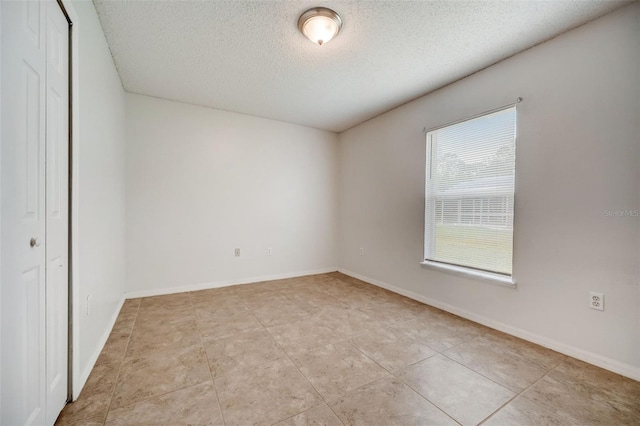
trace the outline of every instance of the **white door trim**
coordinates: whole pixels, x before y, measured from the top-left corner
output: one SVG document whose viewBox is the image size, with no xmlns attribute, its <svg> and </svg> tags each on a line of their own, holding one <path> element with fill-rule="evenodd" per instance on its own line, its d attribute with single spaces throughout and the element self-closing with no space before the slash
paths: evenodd
<svg viewBox="0 0 640 426">
<path fill-rule="evenodd" d="M 1 216 L 2 208 L 2 198 L 0 195 L 0 237 L 2 234 L 2 220 Z M 2 412 L 2 386 L 0 386 L 0 419 L 3 419 Z M 2 148 L 2 133 L 0 130 L 0 164 L 2 164 L 2 154 L 1 156 Z M 2 44 L 0 41 L 0 71 L 2 68 Z M 1 108 L 2 102 L 0 102 L 0 129 L 2 129 L 2 106 Z M 0 367 L 2 364 L 2 342 L 1 344 L 2 339 L 0 339 Z M 2 7 L 0 7 L 0 35 L 2 32 L 1 26 L 2 20 Z M 2 80 L 0 77 L 0 101 L 2 98 Z M 2 180 L 1 176 L 2 174 L 0 171 L 0 190 L 2 187 Z M 2 271 L 1 266 L 2 262 L 0 260 L 0 278 L 2 275 Z M 1 297 L 2 292 L 0 289 L 0 306 L 2 306 L 2 302 Z M 0 330 L 2 330 L 1 314 L 0 316 Z M 2 259 L 1 245 L 0 243 L 0 259 Z"/>
<path fill-rule="evenodd" d="M 69 313 L 68 304 L 69 282 L 68 278 L 69 254 L 69 188 L 68 184 L 70 136 L 69 125 L 70 100 L 69 47 L 70 24 L 62 6 L 55 1 L 46 0 L 44 3 L 46 36 L 45 61 L 45 150 L 44 187 L 45 209 L 43 220 L 45 221 L 44 250 L 45 289 L 44 294 L 45 306 L 45 344 L 45 423 L 53 425 L 68 400 L 69 374 Z"/>
<path fill-rule="evenodd" d="M 79 82 L 80 73 L 79 60 L 79 38 L 81 22 L 71 0 L 59 0 L 68 16 L 72 24 L 70 28 L 71 48 L 69 53 L 71 62 L 70 70 L 71 76 L 71 109 L 70 113 L 71 121 L 71 142 L 70 149 L 71 155 L 69 166 L 71 173 L 70 213 L 71 222 L 69 230 L 70 234 L 69 242 L 71 246 L 69 276 L 70 281 L 69 294 L 70 298 L 69 302 L 70 306 L 69 319 L 71 323 L 70 341 L 70 365 L 69 372 L 71 376 L 68 387 L 70 401 L 75 401 L 78 397 L 86 379 L 82 381 L 79 362 L 80 356 L 79 350 L 80 300 L 80 268 L 78 263 L 79 255 L 79 201 L 78 197 L 80 185 L 79 162 L 80 115 Z"/>
</svg>

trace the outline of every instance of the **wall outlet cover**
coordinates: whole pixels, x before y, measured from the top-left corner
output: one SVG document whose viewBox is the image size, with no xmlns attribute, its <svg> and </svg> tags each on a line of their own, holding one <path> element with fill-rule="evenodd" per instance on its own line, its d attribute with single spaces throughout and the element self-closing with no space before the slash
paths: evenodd
<svg viewBox="0 0 640 426">
<path fill-rule="evenodd" d="M 596 310 L 604 311 L 604 293 L 590 292 L 589 301 L 589 307 Z"/>
</svg>

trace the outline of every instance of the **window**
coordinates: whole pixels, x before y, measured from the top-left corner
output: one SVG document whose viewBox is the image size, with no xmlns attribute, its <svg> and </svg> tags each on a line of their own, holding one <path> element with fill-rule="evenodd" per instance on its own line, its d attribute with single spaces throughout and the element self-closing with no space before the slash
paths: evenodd
<svg viewBox="0 0 640 426">
<path fill-rule="evenodd" d="M 428 132 L 426 138 L 427 149 L 425 223 L 425 260 L 427 264 L 437 263 L 445 267 L 461 267 L 510 277 L 512 273 L 516 130 L 516 108 L 514 106 Z"/>
</svg>

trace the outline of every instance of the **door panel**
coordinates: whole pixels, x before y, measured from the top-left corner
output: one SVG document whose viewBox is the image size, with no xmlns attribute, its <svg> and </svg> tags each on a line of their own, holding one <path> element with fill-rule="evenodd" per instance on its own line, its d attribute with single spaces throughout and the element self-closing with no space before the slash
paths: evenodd
<svg viewBox="0 0 640 426">
<path fill-rule="evenodd" d="M 25 419 L 24 424 L 37 424 L 41 422 L 44 407 L 42 391 L 43 385 L 41 359 L 43 353 L 41 339 L 43 328 L 42 313 L 43 301 L 41 297 L 43 284 L 41 280 L 41 267 L 35 267 L 23 273 L 22 288 L 22 315 L 19 322 L 24 324 L 24 333 L 21 340 L 21 353 L 25 354 L 25 361 L 21 366 L 21 376 L 20 381 L 25 387 L 21 391 L 24 400 L 21 405 L 21 413 L 20 418 Z"/>
<path fill-rule="evenodd" d="M 48 310 L 47 315 L 47 340 L 46 344 L 47 360 L 46 370 L 47 374 L 47 389 L 47 407 L 51 414 L 48 424 L 54 422 L 66 402 L 67 360 L 66 349 L 63 345 L 67 342 L 66 335 L 61 337 L 61 330 L 67 330 L 66 315 L 60 315 L 59 311 Z M 58 257 L 51 260 L 48 265 L 46 289 L 47 287 L 47 304 L 66 306 L 66 291 L 60 291 L 62 287 L 66 287 L 66 278 L 62 270 L 63 259 Z M 65 391 L 63 395 L 58 394 L 59 390 Z"/>
<path fill-rule="evenodd" d="M 53 424 L 66 402 L 67 396 L 68 300 L 68 134 L 68 23 L 55 0 L 47 3 L 47 66 L 46 159 L 46 294 L 46 374 L 47 424 Z"/>
<path fill-rule="evenodd" d="M 44 379 L 45 375 L 44 351 L 45 339 L 45 253 L 44 249 L 45 223 L 45 87 L 46 78 L 45 33 L 45 7 L 44 3 L 2 1 L 2 154 L 1 158 L 2 188 L 2 277 L 1 281 L 2 349 L 2 418 L 0 424 L 44 424 L 46 411 Z M 39 247 L 30 245 L 31 238 L 37 238 Z"/>
<path fill-rule="evenodd" d="M 23 27 L 27 35 L 31 40 L 33 45 L 36 49 L 40 48 L 42 28 L 41 14 L 42 6 L 39 2 L 35 1 L 28 2 L 23 9 L 22 14 L 24 18 L 24 23 Z"/>
<path fill-rule="evenodd" d="M 41 205 L 44 201 L 41 197 L 41 178 L 40 174 L 41 166 L 39 159 L 43 146 L 41 126 L 42 116 L 40 101 L 42 87 L 40 74 L 25 61 L 22 65 L 24 74 L 22 86 L 25 93 L 25 116 L 21 123 L 24 127 L 21 132 L 24 138 L 25 162 L 23 166 L 26 170 L 26 178 L 24 182 L 24 191 L 25 203 L 24 220 L 37 222 L 40 218 Z"/>
<path fill-rule="evenodd" d="M 62 111 L 62 102 L 61 95 L 57 92 L 55 87 L 51 87 L 48 83 L 46 146 L 47 156 L 46 168 L 47 166 L 47 191 L 46 195 L 47 217 L 56 219 L 60 218 L 60 213 L 61 199 L 60 201 L 62 177 L 60 172 L 61 160 L 61 148 L 60 144 L 65 142 L 59 123 L 60 117 L 64 115 Z"/>
</svg>

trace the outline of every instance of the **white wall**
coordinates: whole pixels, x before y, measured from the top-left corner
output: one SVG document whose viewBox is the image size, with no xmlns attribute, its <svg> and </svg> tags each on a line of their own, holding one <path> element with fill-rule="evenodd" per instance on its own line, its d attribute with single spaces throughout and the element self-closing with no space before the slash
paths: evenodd
<svg viewBox="0 0 640 426">
<path fill-rule="evenodd" d="M 340 135 L 339 258 L 341 268 L 467 316 L 640 379 L 640 291 L 639 286 L 640 230 L 638 217 L 606 217 L 605 210 L 640 209 L 640 4 L 635 3 L 360 125 Z M 425 144 L 422 130 L 473 115 L 514 101 L 520 95 L 525 101 L 519 108 L 516 175 L 516 217 L 514 275 L 518 285 L 514 289 L 422 268 Z M 605 292 L 605 312 L 587 308 L 589 290 Z M 358 256 L 359 247 L 364 247 L 366 256 Z"/>
<path fill-rule="evenodd" d="M 1 201 L 2 197 L 0 197 L 0 237 L 2 234 L 2 222 L 1 217 L 2 205 Z M 2 339 L 0 339 L 0 365 L 4 365 L 2 362 Z M 0 71 L 2 68 L 2 44 L 0 41 Z M 2 102 L 0 102 L 0 129 L 2 129 L 2 110 L 1 106 Z M 2 18 L 1 14 L 2 10 L 2 7 L 0 7 L 0 34 L 2 34 L 2 30 L 1 26 Z M 2 80 L 0 77 L 0 99 L 2 99 Z M 0 386 L 0 401 L 3 401 L 2 396 L 2 386 Z M 2 405 L 0 402 L 0 418 L 4 418 L 2 415 Z M 2 173 L 0 173 L 0 188 L 2 188 L 2 178 L 1 180 Z M 0 259 L 2 259 L 2 247 L 0 244 Z M 1 136 L 2 132 L 0 130 L 0 147 L 2 147 L 2 143 Z M 2 150 L 0 148 L 0 166 L 2 163 L 2 159 L 1 154 Z M 0 306 L 2 306 L 2 298 L 1 300 L 2 291 L 0 291 Z M 1 316 L 0 314 L 0 330 L 2 330 Z M 0 261 L 0 277 L 2 276 L 1 263 Z"/>
<path fill-rule="evenodd" d="M 125 94 L 111 56 L 92 2 L 88 1 L 74 1 L 72 5 L 78 18 L 72 30 L 72 36 L 78 39 L 77 63 L 79 121 L 73 131 L 78 131 L 78 146 L 74 146 L 78 167 L 74 179 L 76 202 L 72 209 L 76 222 L 73 248 L 76 262 L 73 271 L 76 288 L 74 318 L 79 323 L 74 343 L 74 395 L 77 396 L 100 351 L 123 299 L 125 280 L 124 236 L 125 166 Z M 92 295 L 89 315 L 87 315 L 87 295 Z"/>
<path fill-rule="evenodd" d="M 337 136 L 333 133 L 275 121 L 127 93 L 127 211 L 126 215 L 127 261 L 127 294 L 131 296 L 183 291 L 202 285 L 206 287 L 335 269 L 337 265 Z M 234 248 L 241 248 L 241 257 L 234 257 Z M 267 247 L 273 248 L 273 256 L 267 256 Z"/>
</svg>

